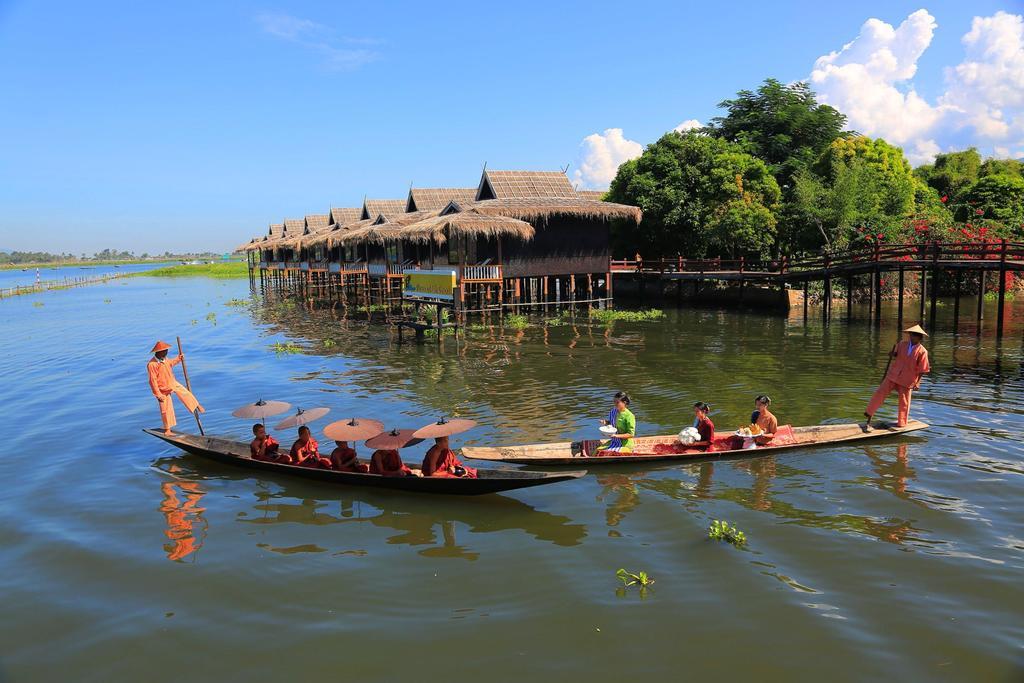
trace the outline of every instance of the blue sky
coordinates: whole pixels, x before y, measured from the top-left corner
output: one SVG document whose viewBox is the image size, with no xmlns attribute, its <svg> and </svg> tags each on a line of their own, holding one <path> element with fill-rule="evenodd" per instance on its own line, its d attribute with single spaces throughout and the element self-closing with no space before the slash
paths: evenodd
<svg viewBox="0 0 1024 683">
<path fill-rule="evenodd" d="M 965 37 L 976 18 L 1024 14 L 1020 3 L 796 2 L 780 8 L 761 3 L 610 2 L 606 3 L 366 3 L 115 3 L 0 2 L 0 248 L 82 252 L 111 247 L 148 251 L 229 248 L 264 230 L 268 222 L 360 204 L 363 197 L 403 197 L 409 186 L 475 186 L 483 162 L 494 168 L 554 169 L 570 164 L 569 174 L 587 186 L 607 182 L 607 167 L 687 119 L 705 122 L 716 114 L 715 103 L 772 76 L 788 82 L 808 78 L 818 60 L 856 38 L 871 17 L 896 27 L 923 8 L 894 44 L 916 40 L 926 48 L 899 60 L 912 61 L 913 75 L 871 75 L 865 87 L 846 71 L 830 71 L 821 83 L 832 101 L 855 103 L 861 89 L 875 87 L 891 100 L 912 91 L 943 122 L 955 96 L 978 98 L 977 90 L 957 95 L 946 71 L 965 61 Z M 1024 151 L 1014 101 L 990 109 L 1006 118 L 1007 131 L 939 122 L 924 130 L 886 128 L 895 113 L 862 123 L 920 153 L 972 141 L 1008 157 Z M 992 25 L 973 44 L 977 52 L 1000 36 L 1016 36 L 1011 19 Z M 990 71 L 1005 82 L 1016 78 L 1017 53 L 1011 48 Z M 866 55 L 886 41 L 874 32 L 860 43 Z M 839 69 L 859 55 L 851 52 L 822 67 Z M 992 87 L 993 99 L 1015 97 Z"/>
</svg>

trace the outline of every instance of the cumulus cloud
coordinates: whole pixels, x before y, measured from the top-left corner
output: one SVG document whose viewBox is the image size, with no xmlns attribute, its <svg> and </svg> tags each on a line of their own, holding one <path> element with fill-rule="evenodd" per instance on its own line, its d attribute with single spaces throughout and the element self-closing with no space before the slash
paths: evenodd
<svg viewBox="0 0 1024 683">
<path fill-rule="evenodd" d="M 913 164 L 930 161 L 938 151 L 974 144 L 990 155 L 1024 155 L 1024 18 L 1001 11 L 990 17 L 974 17 L 970 31 L 962 37 L 966 58 L 958 65 L 945 70 L 946 91 L 932 103 L 916 93 L 912 80 L 917 73 L 919 59 L 932 42 L 937 26 L 935 19 L 924 9 L 911 13 L 897 28 L 874 17 L 865 22 L 852 42 L 816 60 L 809 79 L 821 99 L 846 114 L 850 128 L 901 145 Z"/>
<path fill-rule="evenodd" d="M 640 156 L 644 147 L 638 142 L 625 138 L 621 128 L 608 128 L 602 133 L 594 133 L 585 137 L 581 143 L 581 150 L 577 169 L 574 173 L 574 180 L 583 187 L 601 189 L 606 188 L 614 178 L 618 168 L 623 162 Z"/>
<path fill-rule="evenodd" d="M 295 44 L 320 55 L 325 68 L 338 71 L 355 69 L 378 58 L 378 53 L 369 47 L 379 42 L 373 39 L 339 36 L 329 27 L 309 20 L 278 12 L 263 12 L 255 16 L 256 22 L 264 32 L 278 39 Z"/>
<path fill-rule="evenodd" d="M 703 124 L 699 120 L 695 119 L 687 119 L 672 129 L 677 132 L 685 132 L 694 129 L 703 127 Z"/>
</svg>

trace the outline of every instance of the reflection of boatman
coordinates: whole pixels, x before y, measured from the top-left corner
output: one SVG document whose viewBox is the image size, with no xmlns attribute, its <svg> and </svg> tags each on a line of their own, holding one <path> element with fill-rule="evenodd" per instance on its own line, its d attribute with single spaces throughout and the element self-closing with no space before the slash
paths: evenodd
<svg viewBox="0 0 1024 683">
<path fill-rule="evenodd" d="M 869 432 L 872 417 L 890 393 L 896 391 L 899 397 L 897 427 L 905 427 L 908 421 L 912 390 L 919 388 L 922 375 L 930 371 L 928 353 L 922 343 L 927 334 L 919 324 L 903 331 L 908 335 L 908 340 L 899 342 L 890 353 L 890 364 L 881 384 L 874 393 L 864 414 L 867 419 L 865 427 Z"/>
<path fill-rule="evenodd" d="M 176 423 L 172 396 L 176 395 L 183 402 L 190 412 L 205 412 L 193 394 L 175 379 L 172 368 L 183 360 L 183 353 L 168 361 L 167 357 L 170 345 L 162 341 L 157 341 L 152 350 L 154 356 L 148 363 L 147 368 L 150 387 L 159 404 L 163 427 L 165 434 L 169 434 Z"/>
</svg>

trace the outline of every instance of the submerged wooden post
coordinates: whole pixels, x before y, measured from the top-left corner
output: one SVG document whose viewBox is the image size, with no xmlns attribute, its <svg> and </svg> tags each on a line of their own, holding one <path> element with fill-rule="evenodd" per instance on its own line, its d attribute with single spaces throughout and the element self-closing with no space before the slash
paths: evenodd
<svg viewBox="0 0 1024 683">
<path fill-rule="evenodd" d="M 998 292 L 997 327 L 997 339 L 1002 337 L 1003 331 L 1006 285 L 1006 269 L 1007 239 L 1001 239 Z"/>
</svg>

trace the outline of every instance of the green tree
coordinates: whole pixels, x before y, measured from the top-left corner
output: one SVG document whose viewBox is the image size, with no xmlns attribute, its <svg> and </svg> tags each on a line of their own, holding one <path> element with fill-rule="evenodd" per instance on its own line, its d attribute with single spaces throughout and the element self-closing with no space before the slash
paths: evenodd
<svg viewBox="0 0 1024 683">
<path fill-rule="evenodd" d="M 973 220 L 975 216 L 1002 222 L 1016 235 L 1024 235 L 1024 184 L 1024 180 L 1020 176 L 1004 175 L 990 175 L 982 178 L 975 183 L 966 194 L 966 203 L 958 209 L 958 218 L 962 220 Z"/>
<path fill-rule="evenodd" d="M 731 256 L 748 255 L 767 256 L 774 246 L 776 229 L 776 213 L 780 197 L 779 187 L 764 163 L 745 152 L 739 145 L 694 131 L 685 133 L 671 132 L 647 147 L 641 156 L 620 166 L 607 196 L 608 201 L 638 205 L 645 213 L 639 228 L 613 234 L 616 253 L 631 255 L 637 250 L 648 255 L 684 254 L 688 256 L 725 255 Z"/>
<path fill-rule="evenodd" d="M 981 158 L 977 150 L 972 147 L 966 150 L 936 155 L 934 164 L 927 173 L 926 182 L 938 191 L 940 195 L 948 197 L 950 201 L 959 201 L 964 193 L 978 180 L 981 167 Z"/>
<path fill-rule="evenodd" d="M 1000 175 L 1020 178 L 1024 176 L 1024 162 L 1013 159 L 997 159 L 991 158 L 984 161 L 981 165 L 979 172 L 979 177 L 982 178 L 989 176 Z"/>
<path fill-rule="evenodd" d="M 767 163 L 780 186 L 790 186 L 796 173 L 812 164 L 833 141 L 843 136 L 846 117 L 831 106 L 817 103 L 815 94 L 806 83 L 784 84 L 774 79 L 768 79 L 755 91 L 741 90 L 734 99 L 726 99 L 718 105 L 729 112 L 724 116 L 714 118 L 706 131 L 712 135 L 741 145 L 745 151 Z"/>
</svg>

